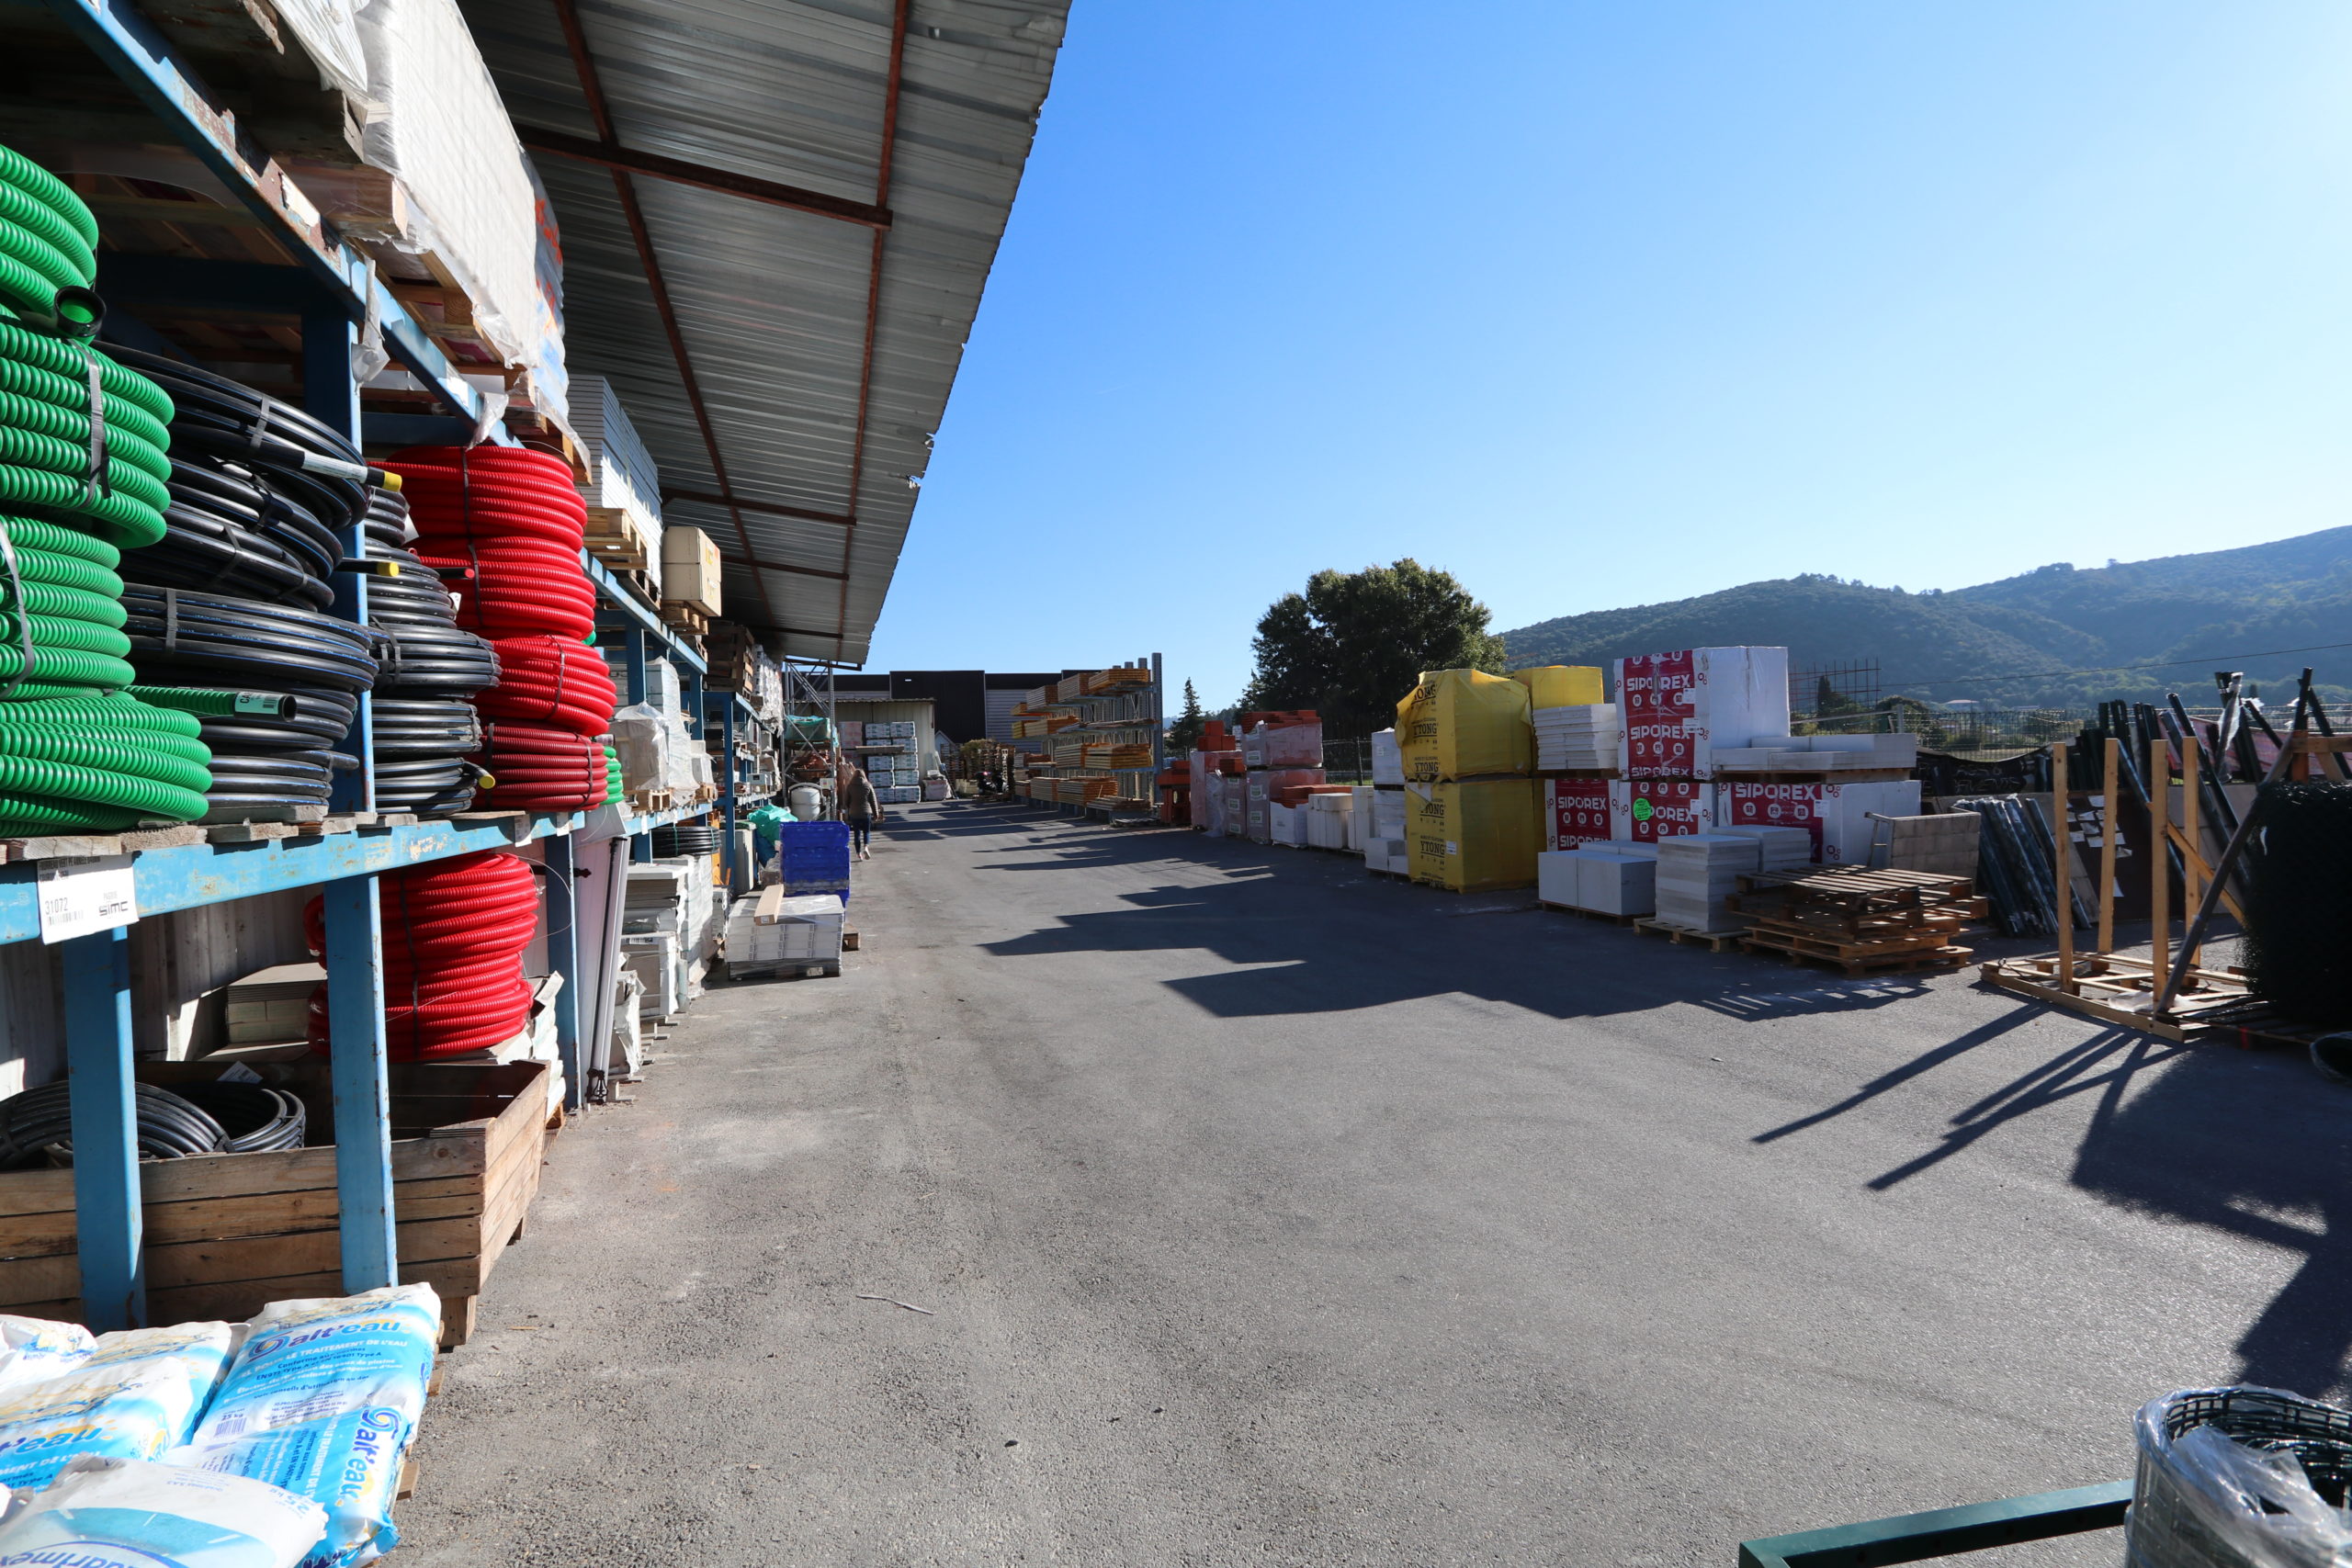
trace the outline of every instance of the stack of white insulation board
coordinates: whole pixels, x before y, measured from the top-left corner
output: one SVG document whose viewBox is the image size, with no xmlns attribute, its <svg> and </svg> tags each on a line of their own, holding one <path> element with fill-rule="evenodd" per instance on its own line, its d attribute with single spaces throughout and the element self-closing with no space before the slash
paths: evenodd
<svg viewBox="0 0 2352 1568">
<path fill-rule="evenodd" d="M 1760 844 L 1752 838 L 1710 832 L 1679 836 L 1658 840 L 1656 880 L 1657 919 L 1662 923 L 1694 931 L 1714 932 L 1727 929 L 1729 918 L 1724 899 L 1738 892 L 1737 876 L 1759 870 Z"/>
<path fill-rule="evenodd" d="M 1618 766 L 1619 716 L 1615 704 L 1594 704 L 1534 709 L 1532 715 L 1535 743 L 1534 771 L 1541 773 L 1569 771 L 1612 770 Z"/>
</svg>

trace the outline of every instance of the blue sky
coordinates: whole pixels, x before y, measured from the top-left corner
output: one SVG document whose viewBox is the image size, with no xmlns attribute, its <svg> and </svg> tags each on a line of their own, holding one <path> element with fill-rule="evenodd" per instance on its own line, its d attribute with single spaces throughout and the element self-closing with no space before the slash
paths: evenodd
<svg viewBox="0 0 2352 1568">
<path fill-rule="evenodd" d="M 1075 668 L 1158 650 L 1216 706 L 1239 694 L 1256 616 L 1315 571 L 1410 557 L 1453 570 L 1493 610 L 1496 628 L 1813 570 L 1916 590 L 1962 586 L 2063 559 L 2088 565 L 2279 538 L 2352 519 L 2352 8 L 2335 0 L 2002 0 L 1452 4 L 1078 1 L 1032 159 L 955 390 L 868 668 Z"/>
</svg>

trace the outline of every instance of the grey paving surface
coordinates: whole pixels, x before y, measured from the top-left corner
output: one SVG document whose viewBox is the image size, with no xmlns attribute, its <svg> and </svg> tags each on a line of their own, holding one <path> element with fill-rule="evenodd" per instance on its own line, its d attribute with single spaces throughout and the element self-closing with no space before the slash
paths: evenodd
<svg viewBox="0 0 2352 1568">
<path fill-rule="evenodd" d="M 864 875 L 854 912 L 869 942 L 842 979 L 721 987 L 675 1034 L 635 1105 L 596 1113 L 558 1140 L 531 1234 L 499 1268 L 476 1341 L 454 1356 L 422 1442 L 424 1489 L 402 1512 L 408 1565 L 1728 1563 L 1740 1537 L 2126 1474 L 2131 1410 L 2158 1391 L 2245 1374 L 2316 1393 L 2339 1389 L 2352 1326 L 2346 1096 L 2293 1061 L 2211 1048 L 2178 1051 L 1973 989 L 1963 977 L 1858 984 L 1521 908 L 1520 895 L 1459 898 L 1370 880 L 1337 856 L 1078 827 L 1027 810 L 949 806 L 907 812 Z M 2115 1562 L 2113 1535 L 1982 1562 Z"/>
</svg>

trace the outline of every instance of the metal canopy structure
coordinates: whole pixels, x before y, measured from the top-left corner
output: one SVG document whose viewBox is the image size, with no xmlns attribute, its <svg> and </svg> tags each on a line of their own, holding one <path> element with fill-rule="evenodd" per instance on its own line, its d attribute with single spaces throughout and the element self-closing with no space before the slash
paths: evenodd
<svg viewBox="0 0 2352 1568">
<path fill-rule="evenodd" d="M 703 527 L 721 547 L 729 617 L 759 629 L 783 656 L 861 665 L 907 534 L 920 480 L 1021 175 L 1064 28 L 1069 0 L 463 0 L 463 8 L 552 203 L 563 246 L 569 365 L 614 382 L 662 472 L 665 521 Z"/>
</svg>

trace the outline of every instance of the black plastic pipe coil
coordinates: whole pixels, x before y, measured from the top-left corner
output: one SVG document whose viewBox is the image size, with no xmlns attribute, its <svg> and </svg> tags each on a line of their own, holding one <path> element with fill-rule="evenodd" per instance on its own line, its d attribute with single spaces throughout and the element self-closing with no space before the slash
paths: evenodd
<svg viewBox="0 0 2352 1568">
<path fill-rule="evenodd" d="M 302 1147 L 307 1135 L 307 1113 L 300 1099 L 260 1084 L 215 1082 L 175 1092 L 143 1083 L 135 1086 L 136 1140 L 141 1156 L 163 1159 L 217 1153 Z M 19 1166 L 53 1153 L 70 1164 L 72 1152 L 70 1091 L 67 1081 L 62 1080 L 0 1100 L 0 1168 Z"/>
</svg>

